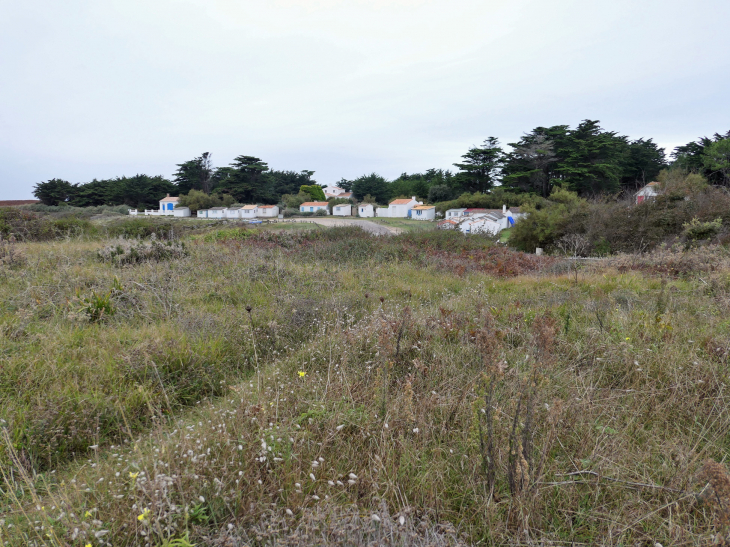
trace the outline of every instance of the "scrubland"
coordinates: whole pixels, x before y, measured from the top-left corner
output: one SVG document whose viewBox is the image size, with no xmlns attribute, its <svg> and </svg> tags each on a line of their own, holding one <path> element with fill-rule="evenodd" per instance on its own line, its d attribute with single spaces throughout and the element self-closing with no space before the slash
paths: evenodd
<svg viewBox="0 0 730 547">
<path fill-rule="evenodd" d="M 518 253 L 476 236 L 429 231 L 378 239 L 357 229 L 275 229 L 211 228 L 168 240 L 158 233 L 150 240 L 109 239 L 108 235 L 1 244 L 0 279 L 0 545 L 20 545 L 221 545 L 676 545 L 722 544 L 730 523 L 730 483 L 724 463 L 730 449 L 728 384 L 730 265 L 725 247 L 662 249 L 650 255 L 625 255 L 585 264 Z"/>
</svg>

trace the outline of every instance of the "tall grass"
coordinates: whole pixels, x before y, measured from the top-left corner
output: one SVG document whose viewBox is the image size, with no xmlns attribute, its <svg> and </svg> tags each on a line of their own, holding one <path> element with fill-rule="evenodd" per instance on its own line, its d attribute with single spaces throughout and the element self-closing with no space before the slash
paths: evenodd
<svg viewBox="0 0 730 547">
<path fill-rule="evenodd" d="M 721 463 L 728 457 L 728 270 L 721 260 L 713 270 L 678 276 L 650 267 L 618 270 L 611 264 L 594 265 L 576 276 L 559 274 L 554 259 L 538 261 L 493 246 L 489 241 L 436 232 L 383 239 L 341 228 L 297 234 L 256 232 L 244 238 L 200 238 L 187 243 L 187 257 L 120 267 L 98 261 L 93 254 L 106 242 L 87 241 L 22 244 L 31 267 L 4 270 L 0 407 L 3 441 L 0 541 L 8 545 L 163 545 L 167 542 L 230 545 L 362 544 L 389 539 L 404 545 L 473 543 L 531 545 L 554 543 L 704 545 L 726 531 L 726 471 Z M 79 308 L 76 295 L 107 292 L 116 283 L 114 314 L 92 322 Z"/>
</svg>

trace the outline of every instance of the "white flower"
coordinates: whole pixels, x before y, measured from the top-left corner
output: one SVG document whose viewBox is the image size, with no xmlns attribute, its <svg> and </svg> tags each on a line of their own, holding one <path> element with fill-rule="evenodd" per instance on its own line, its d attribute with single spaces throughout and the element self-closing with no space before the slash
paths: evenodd
<svg viewBox="0 0 730 547">
<path fill-rule="evenodd" d="M 309 475 L 312 481 L 316 481 L 316 478 L 314 474 L 313 473 L 309 473 L 311 474 Z"/>
<path fill-rule="evenodd" d="M 414 428 L 413 431 L 413 433 L 418 434 L 419 432 L 419 428 Z"/>
<path fill-rule="evenodd" d="M 353 473 L 349 473 L 348 477 L 353 480 L 357 480 L 358 478 L 358 476 Z"/>
<path fill-rule="evenodd" d="M 320 500 L 319 496 L 315 495 L 312 496 L 313 499 L 318 501 Z"/>
<path fill-rule="evenodd" d="M 295 482 L 295 487 L 299 489 L 301 489 L 301 484 L 297 482 L 296 484 Z"/>
<path fill-rule="evenodd" d="M 201 503 L 204 503 L 205 502 L 205 498 L 201 495 L 202 496 L 198 496 L 200 497 L 198 498 Z"/>
<path fill-rule="evenodd" d="M 340 431 L 341 430 L 345 427 L 344 424 L 342 425 L 340 425 L 336 427 L 336 431 Z"/>
<path fill-rule="evenodd" d="M 288 516 L 293 516 L 293 512 L 289 509 L 287 508 L 285 511 Z"/>
<path fill-rule="evenodd" d="M 376 522 L 380 522 L 381 521 L 380 517 L 376 514 L 372 514 L 371 517 L 372 520 Z"/>
<path fill-rule="evenodd" d="M 404 525 L 405 521 L 405 520 L 404 516 L 401 515 L 398 520 L 399 524 L 402 526 Z"/>
<path fill-rule="evenodd" d="M 328 485 L 331 486 L 335 486 L 335 483 L 334 482 L 330 480 L 329 482 L 328 480 Z"/>
</svg>

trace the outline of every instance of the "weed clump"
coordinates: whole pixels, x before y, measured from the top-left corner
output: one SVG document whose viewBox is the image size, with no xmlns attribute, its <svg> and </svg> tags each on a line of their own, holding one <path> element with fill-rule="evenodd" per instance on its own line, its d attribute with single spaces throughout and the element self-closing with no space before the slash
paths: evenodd
<svg viewBox="0 0 730 547">
<path fill-rule="evenodd" d="M 703 492 L 699 495 L 699 499 L 713 508 L 715 515 L 715 525 L 718 533 L 715 539 L 715 544 L 725 546 L 730 545 L 730 477 L 725 466 L 713 460 L 707 460 L 704 464 L 699 475 L 700 480 L 708 481 L 708 484 Z"/>
<path fill-rule="evenodd" d="M 7 268 L 16 269 L 26 265 L 27 259 L 25 255 L 18 247 L 15 243 L 14 238 L 11 240 L 5 240 L 0 234 L 0 268 Z"/>
<path fill-rule="evenodd" d="M 122 266 L 147 262 L 158 262 L 182 258 L 188 255 L 184 243 L 177 241 L 159 241 L 152 235 L 150 241 L 128 240 L 121 240 L 115 244 L 107 246 L 97 252 L 100 260 L 111 263 L 117 266 Z"/>
</svg>

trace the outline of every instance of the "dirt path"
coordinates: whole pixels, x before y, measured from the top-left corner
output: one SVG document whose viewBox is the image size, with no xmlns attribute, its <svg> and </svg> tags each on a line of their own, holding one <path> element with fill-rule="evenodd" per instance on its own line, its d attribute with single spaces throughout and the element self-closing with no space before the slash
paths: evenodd
<svg viewBox="0 0 730 547">
<path fill-rule="evenodd" d="M 345 218 L 316 218 L 298 219 L 292 219 L 298 222 L 313 222 L 321 225 L 330 227 L 349 226 L 357 226 L 368 232 L 377 235 L 394 235 L 402 232 L 401 228 L 390 227 L 366 220 Z"/>
</svg>

